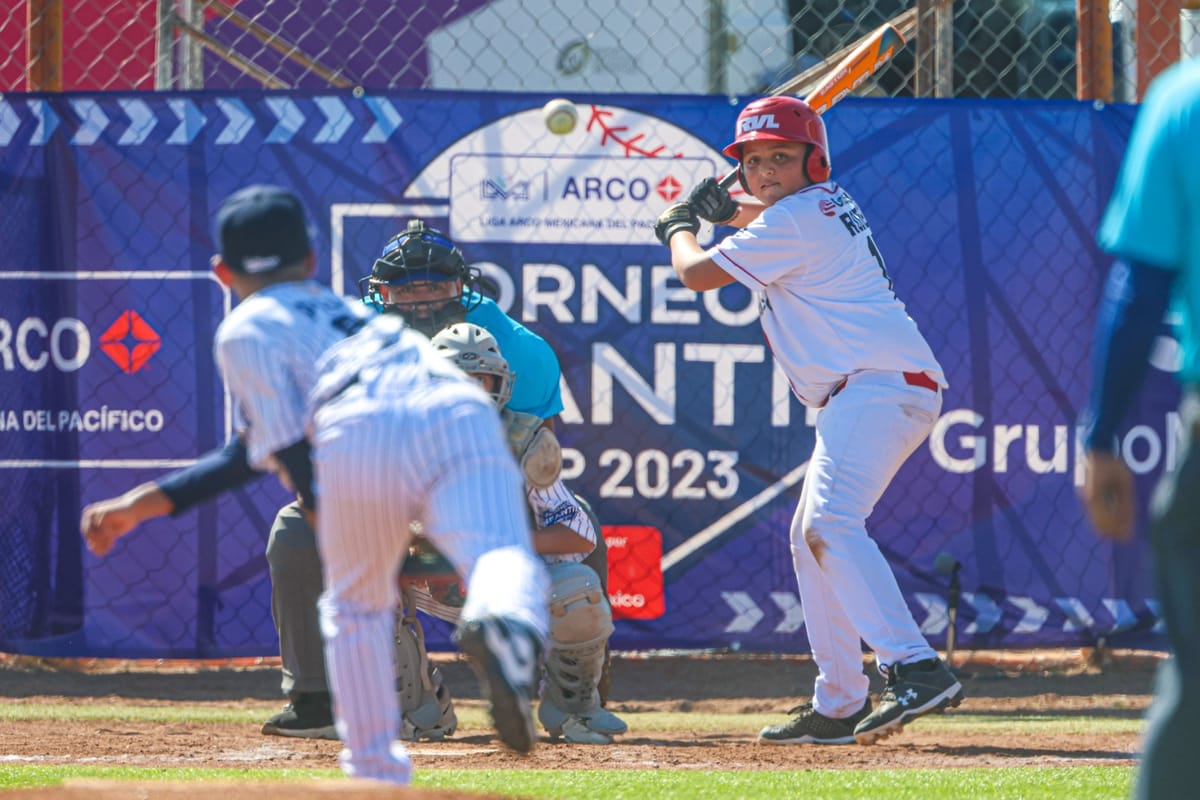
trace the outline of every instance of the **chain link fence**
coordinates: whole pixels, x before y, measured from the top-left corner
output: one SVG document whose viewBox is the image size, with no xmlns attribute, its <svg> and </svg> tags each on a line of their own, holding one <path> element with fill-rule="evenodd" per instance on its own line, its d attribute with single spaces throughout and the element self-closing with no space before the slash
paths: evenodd
<svg viewBox="0 0 1200 800">
<path fill-rule="evenodd" d="M 937 71 L 936 93 L 942 96 L 1005 98 L 1070 98 L 1076 96 L 1077 8 L 1101 9 L 1111 20 L 1115 99 L 1132 99 L 1143 84 L 1137 63 L 1157 71 L 1181 49 L 1200 48 L 1196 2 L 1173 0 L 1088 0 L 792 0 L 662 0 L 653 4 L 628 0 L 460 0 L 456 2 L 359 0 L 7 0 L 0 3 L 0 90 L 217 89 L 360 87 L 368 90 L 413 88 L 490 91 L 757 94 L 823 59 L 908 10 L 919 11 L 918 45 L 905 48 L 879 78 L 860 91 L 895 96 L 935 93 L 918 75 L 926 67 Z"/>
<path fill-rule="evenodd" d="M 0 90 L 131 91 L 206 89 L 214 94 L 0 99 L 0 141 L 35 148 L 66 139 L 78 158 L 79 216 L 31 238 L 16 227 L 33 218 L 46 175 L 31 158 L 21 187 L 11 180 L 5 198 L 12 222 L 0 225 L 0 268 L 19 272 L 47 260 L 39 242 L 56 241 L 55 262 L 91 271 L 192 265 L 175 285 L 114 275 L 101 288 L 13 295 L 11 339 L 55 340 L 17 319 L 80 316 L 95 335 L 94 359 L 110 358 L 145 398 L 169 390 L 214 397 L 214 368 L 205 358 L 156 356 L 150 371 L 134 367 L 135 349 L 153 341 L 206 341 L 227 300 L 205 279 L 207 207 L 258 174 L 303 175 L 315 209 L 343 197 L 389 210 L 355 217 L 328 221 L 332 284 L 349 294 L 405 215 L 438 200 L 437 225 L 447 228 L 449 209 L 471 198 L 452 196 L 446 152 L 506 152 L 544 158 L 624 155 L 629 178 L 651 174 L 636 162 L 673 154 L 706 159 L 731 127 L 736 105 L 708 98 L 671 125 L 656 117 L 664 94 L 757 94 L 836 53 L 885 21 L 916 11 L 916 38 L 861 92 L 900 97 L 1074 98 L 1077 85 L 1077 0 L 811 0 L 591 0 L 468 0 L 440 3 L 385 0 L 0 0 Z M 973 531 L 973 508 L 988 507 L 1021 532 L 990 548 L 989 530 L 978 533 L 969 570 L 977 586 L 1034 594 L 1039 580 L 1067 599 L 1106 564 L 1066 549 L 1070 520 L 1053 516 L 1073 491 L 1072 428 L 1094 298 L 1085 296 L 1096 260 L 1088 245 L 1052 274 L 1045 267 L 1067 233 L 1090 243 L 1099 209 L 1076 207 L 1112 176 L 1087 173 L 1079 156 L 1094 137 L 1085 112 L 1061 124 L 984 108 L 963 132 L 947 109 L 913 110 L 885 101 L 870 116 L 841 113 L 830 124 L 836 169 L 854 185 L 874 186 L 869 214 L 898 254 L 897 289 L 933 333 L 935 351 L 947 366 L 988 362 L 997 374 L 955 374 L 951 386 L 974 385 L 976 396 L 954 396 L 943 474 L 979 475 L 949 492 L 904 492 L 873 524 L 900 532 L 890 541 L 909 575 L 937 586 L 928 569 L 949 531 Z M 721 311 L 721 324 L 734 317 L 747 338 L 721 342 L 758 373 L 752 413 L 773 415 L 758 441 L 738 440 L 733 398 L 702 392 L 682 398 L 679 413 L 631 451 L 564 430 L 564 442 L 597 477 L 596 497 L 616 518 L 675 533 L 661 555 L 668 584 L 690 565 L 669 500 L 712 503 L 714 520 L 725 519 L 729 474 L 740 474 L 758 495 L 795 493 L 786 455 L 802 445 L 781 435 L 798 410 L 769 364 L 743 298 Z M 590 260 L 559 269 L 476 236 L 469 256 L 499 266 L 494 277 L 520 320 L 534 328 L 579 321 L 580 339 L 559 352 L 572 387 L 588 386 L 600 373 L 609 387 L 580 396 L 589 414 L 632 396 L 637 414 L 662 415 L 658 358 L 680 370 L 679 385 L 705 385 L 716 358 L 696 336 L 655 268 L 620 267 L 626 284 L 605 287 Z M 236 651 L 271 635 L 263 546 L 274 510 L 287 498 L 260 486 L 221 506 L 153 524 L 164 549 L 175 547 L 179 529 L 206 531 L 194 544 L 194 576 L 163 572 L 152 550 L 143 566 L 167 595 L 184 580 L 206 588 L 188 609 L 160 604 L 136 628 L 143 631 L 186 631 L 180 652 Z M 29 585 L 28 574 L 56 567 L 57 585 L 79 591 L 81 567 L 43 542 L 48 527 L 76 543 L 79 497 L 112 496 L 129 487 L 129 474 L 95 470 L 0 533 L 12 563 L 0 571 L 0 589 Z M 1136 97 L 1154 58 L 1170 60 L 1200 42 L 1190 29 L 1199 14 L 1168 0 L 1114 0 L 1109 51 L 1117 99 Z M 0 596 L 0 639 L 73 631 L 80 614 L 45 611 L 79 606 L 78 597 Z M 574 138 L 547 135 L 537 110 L 520 107 L 512 93 L 629 93 L 630 109 L 586 108 Z M 185 460 L 225 439 L 217 418 L 174 408 L 180 441 L 138 440 L 124 458 Z M 961 182 L 1007 204 L 975 230 L 940 179 L 965 163 L 975 171 Z M 0 408 L 19 408 L 62 396 L 64 387 L 30 380 L 0 384 Z M 408 91 L 407 96 L 221 97 L 214 92 L 266 88 Z M 787 542 L 777 535 L 754 555 L 759 573 L 791 587 Z M 110 559 L 89 568 L 94 593 L 121 605 L 131 584 Z M 180 308 L 190 316 L 153 315 L 151 337 L 129 327 L 106 340 L 119 310 Z M 695 604 L 707 620 L 732 608 L 752 617 L 740 594 Z M 657 563 L 630 537 L 627 582 L 641 583 L 638 565 Z M 652 354 L 628 333 L 648 321 L 661 326 Z M 785 531 L 794 502 L 780 501 L 762 530 Z M 950 158 L 971 137 L 995 143 L 970 160 Z M 76 451 L 46 451 L 53 459 L 100 459 L 86 442 Z M 13 496 L 38 497 L 40 483 L 22 471 Z M 799 598 L 773 593 L 785 629 Z M 904 195 L 882 189 L 907 168 L 915 176 Z M 727 469 L 728 453 L 759 453 L 764 461 Z M 495 93 L 487 109 L 476 94 L 449 97 L 415 88 Z M 234 547 L 216 545 L 216 532 L 248 531 Z M 1012 406 L 1031 409 L 1021 425 L 995 414 Z M 1006 629 L 998 619 L 975 642 L 989 644 Z M 794 636 L 781 634 L 763 646 L 794 647 Z M 991 365 L 990 347 L 1020 357 Z M 993 338 L 967 341 L 960 331 L 983 329 Z M 957 260 L 982 268 L 954 279 Z M 192 184 L 201 151 L 209 171 Z M 399 126 L 400 110 L 424 126 Z M 673 425 L 689 437 L 678 443 L 667 433 Z M 912 524 L 937 515 L 937 530 Z M 113 645 L 137 652 L 141 639 Z M 862 168 L 868 151 L 884 160 Z M 699 177 L 682 174 L 676 192 Z M 82 387 L 85 398 L 109 385 Z"/>
</svg>

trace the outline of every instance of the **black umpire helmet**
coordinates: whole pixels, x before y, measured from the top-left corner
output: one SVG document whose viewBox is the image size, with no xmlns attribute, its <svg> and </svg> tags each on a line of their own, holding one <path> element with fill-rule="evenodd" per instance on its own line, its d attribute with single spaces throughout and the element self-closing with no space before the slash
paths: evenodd
<svg viewBox="0 0 1200 800">
<path fill-rule="evenodd" d="M 478 292 L 480 273 L 476 268 L 469 267 L 457 246 L 439 231 L 427 226 L 423 220 L 414 219 L 409 221 L 405 230 L 393 237 L 386 243 L 380 256 L 374 263 L 371 274 L 359 281 L 359 289 L 364 301 L 382 311 L 401 314 L 410 326 L 430 337 L 447 325 L 465 320 L 466 313 L 481 301 Z M 455 281 L 457 291 L 434 300 L 404 301 L 386 297 L 380 287 L 399 287 L 411 284 L 429 284 Z"/>
</svg>

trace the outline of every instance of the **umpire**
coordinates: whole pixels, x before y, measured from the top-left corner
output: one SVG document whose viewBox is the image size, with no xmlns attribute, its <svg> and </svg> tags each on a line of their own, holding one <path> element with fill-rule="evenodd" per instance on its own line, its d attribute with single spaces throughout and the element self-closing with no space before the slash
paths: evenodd
<svg viewBox="0 0 1200 800">
<path fill-rule="evenodd" d="M 1133 476 L 1115 450 L 1117 426 L 1142 383 L 1147 357 L 1169 302 L 1174 301 L 1183 318 L 1178 334 L 1184 356 L 1179 375 L 1184 384 L 1180 415 L 1186 440 L 1177 471 L 1163 479 L 1151 503 L 1150 537 L 1157 586 L 1172 655 L 1159 670 L 1154 701 L 1148 713 L 1143 756 L 1133 792 L 1138 799 L 1192 797 L 1194 746 L 1190 732 L 1200 709 L 1200 382 L 1200 59 L 1192 59 L 1165 70 L 1152 84 L 1139 111 L 1116 187 L 1097 234 L 1100 246 L 1116 258 L 1105 289 L 1094 342 L 1092 388 L 1085 420 L 1085 482 L 1080 495 L 1098 534 L 1124 543 L 1132 538 L 1135 502 Z"/>
</svg>

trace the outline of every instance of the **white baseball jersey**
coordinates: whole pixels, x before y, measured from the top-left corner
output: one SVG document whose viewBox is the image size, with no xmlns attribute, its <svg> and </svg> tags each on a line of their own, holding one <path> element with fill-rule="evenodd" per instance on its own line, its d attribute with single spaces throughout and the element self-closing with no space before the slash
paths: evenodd
<svg viewBox="0 0 1200 800">
<path fill-rule="evenodd" d="M 398 594 L 396 577 L 409 546 L 414 521 L 465 580 L 467 600 L 461 612 L 466 620 L 492 616 L 524 622 L 542 638 L 546 636 L 548 576 L 532 548 L 528 521 L 521 494 L 522 480 L 492 399 L 480 386 L 434 350 L 428 339 L 405 326 L 398 314 L 377 316 L 358 334 L 331 347 L 317 367 L 320 377 L 310 397 L 309 429 L 319 502 L 316 531 L 326 587 L 318 604 L 338 733 L 345 747 L 340 757 L 344 771 L 353 776 L 407 784 L 411 775 L 411 758 L 398 740 L 401 712 L 395 687 L 393 626 Z"/>
<path fill-rule="evenodd" d="M 901 301 L 897 297 L 867 221 L 850 194 L 835 183 L 827 182 L 807 187 L 767 207 L 754 222 L 709 250 L 712 261 L 760 297 L 762 329 L 775 358 L 779 360 L 799 400 L 806 406 L 820 407 L 845 377 L 864 371 L 923 372 L 943 387 L 947 386 L 941 367 Z"/>
<path fill-rule="evenodd" d="M 221 375 L 235 402 L 235 426 L 246 443 L 250 465 L 260 469 L 277 469 L 272 454 L 304 439 L 308 395 L 315 384 L 317 359 L 332 345 L 359 328 L 374 313 L 362 304 L 342 297 L 315 281 L 277 283 L 259 290 L 239 303 L 218 327 L 215 338 L 215 357 Z"/>
</svg>

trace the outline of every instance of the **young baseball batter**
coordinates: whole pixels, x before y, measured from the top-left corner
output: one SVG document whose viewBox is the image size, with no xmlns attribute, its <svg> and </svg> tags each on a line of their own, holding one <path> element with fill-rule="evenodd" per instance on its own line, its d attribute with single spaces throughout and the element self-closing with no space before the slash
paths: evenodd
<svg viewBox="0 0 1200 800">
<path fill-rule="evenodd" d="M 241 301 L 216 329 L 215 359 L 236 407 L 236 425 L 243 448 L 227 448 L 227 459 L 244 458 L 246 471 L 269 470 L 298 494 L 304 513 L 317 515 L 326 584 L 320 608 L 344 770 L 348 775 L 403 784 L 411 782 L 412 761 L 399 741 L 400 713 L 394 688 L 392 624 L 397 598 L 395 576 L 406 554 L 411 522 L 417 522 L 465 578 L 468 598 L 456 637 L 480 673 L 501 740 L 518 751 L 528 750 L 535 741 L 531 704 L 546 630 L 547 581 L 544 567 L 532 550 L 520 475 L 489 397 L 434 352 L 426 339 L 395 318 L 365 323 L 371 312 L 311 280 L 315 262 L 300 201 L 279 187 L 251 186 L 223 202 L 216 223 L 219 254 L 213 258 L 214 273 Z M 92 551 L 101 556 L 149 510 L 173 511 L 172 495 L 153 482 L 125 497 L 86 507 L 80 525 Z M 229 475 L 229 465 L 187 474 L 183 494 L 208 494 L 215 474 Z"/>
<path fill-rule="evenodd" d="M 830 179 L 829 147 L 823 121 L 806 103 L 794 97 L 771 97 L 750 102 L 738 116 L 734 140 L 723 152 L 738 161 L 739 180 L 758 203 L 738 203 L 711 178 L 699 184 L 687 201 L 670 206 L 657 221 L 656 234 L 670 248 L 673 267 L 684 286 L 703 292 L 738 281 L 759 295 L 763 335 L 803 405 L 818 409 L 816 441 L 789 536 L 807 633 L 819 672 L 811 702 L 792 710 L 792 719 L 760 731 L 760 743 L 871 744 L 927 713 L 960 704 L 963 688 L 922 636 L 884 556 L 866 531 L 865 522 L 901 464 L 925 440 L 940 411 L 945 378 L 937 360 L 896 294 L 867 220 L 850 193 Z M 887 683 L 878 705 L 872 709 L 859 639 L 872 649 Z M 699 218 L 742 228 L 707 251 L 696 242 Z"/>
</svg>

